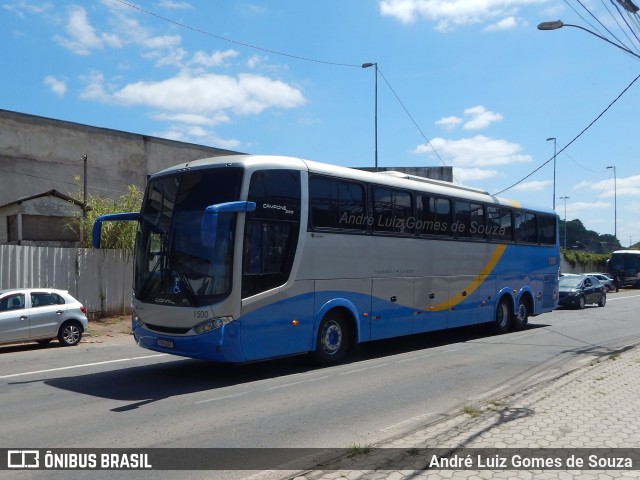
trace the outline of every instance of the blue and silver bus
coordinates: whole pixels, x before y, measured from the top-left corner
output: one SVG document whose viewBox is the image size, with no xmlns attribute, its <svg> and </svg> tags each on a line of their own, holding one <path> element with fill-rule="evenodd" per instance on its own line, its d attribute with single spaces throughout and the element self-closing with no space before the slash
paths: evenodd
<svg viewBox="0 0 640 480">
<path fill-rule="evenodd" d="M 528 208 L 478 190 L 396 172 L 373 173 L 294 158 L 274 156 L 236 155 L 192 161 L 162 171 L 149 178 L 140 212 L 104 215 L 94 225 L 94 246 L 99 247 L 101 222 L 121 220 L 137 221 L 132 306 L 132 329 L 137 345 L 154 351 L 221 362 L 246 362 L 311 352 L 322 365 L 340 362 L 350 348 L 365 342 L 477 324 L 491 324 L 497 333 L 523 329 L 530 317 L 554 310 L 558 300 L 559 254 L 558 219 L 554 211 Z"/>
</svg>

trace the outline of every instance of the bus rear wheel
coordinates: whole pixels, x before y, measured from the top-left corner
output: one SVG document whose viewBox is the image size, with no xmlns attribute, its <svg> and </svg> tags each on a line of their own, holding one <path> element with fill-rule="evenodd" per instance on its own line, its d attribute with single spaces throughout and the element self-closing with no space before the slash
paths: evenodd
<svg viewBox="0 0 640 480">
<path fill-rule="evenodd" d="M 329 312 L 323 317 L 318 330 L 318 335 L 314 355 L 316 362 L 322 365 L 333 365 L 339 363 L 344 357 L 347 351 L 349 342 L 349 332 L 345 318 L 337 312 Z"/>
<path fill-rule="evenodd" d="M 529 304 L 525 298 L 521 298 L 518 303 L 517 309 L 512 322 L 512 330 L 517 331 L 524 329 L 527 325 L 530 312 Z"/>
<path fill-rule="evenodd" d="M 511 322 L 511 311 L 512 309 L 506 299 L 502 299 L 499 303 L 496 310 L 496 317 L 493 323 L 493 329 L 495 333 L 500 334 L 507 333 L 509 330 Z"/>
</svg>

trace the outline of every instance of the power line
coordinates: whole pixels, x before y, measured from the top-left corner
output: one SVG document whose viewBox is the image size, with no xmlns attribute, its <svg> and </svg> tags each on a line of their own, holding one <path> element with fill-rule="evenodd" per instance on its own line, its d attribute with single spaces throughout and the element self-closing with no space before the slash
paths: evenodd
<svg viewBox="0 0 640 480">
<path fill-rule="evenodd" d="M 640 77 L 640 75 L 633 79 L 613 101 L 590 123 L 577 135 L 568 143 L 557 152 L 556 156 L 561 153 L 571 145 L 599 120 L 630 88 Z M 552 161 L 554 157 L 552 157 L 530 173 L 518 181 L 506 188 L 495 193 L 496 196 L 518 185 L 530 177 Z"/>
<path fill-rule="evenodd" d="M 155 13 L 123 0 L 115 0 L 118 2 L 131 8 L 182 28 L 230 43 L 257 50 L 297 60 L 336 66 L 357 68 L 361 68 L 362 64 L 356 64 L 344 63 L 314 59 L 309 57 L 299 56 L 235 40 L 200 29 Z M 433 146 L 409 111 L 380 69 L 377 69 L 389 89 L 392 93 L 424 140 L 444 166 L 449 166 L 442 158 Z M 556 153 L 556 156 L 561 153 L 566 149 L 589 129 L 640 77 L 640 75 L 633 80 L 613 102 L 571 141 Z M 516 186 L 534 174 L 554 159 L 552 157 L 519 181 L 500 191 L 494 195 L 498 195 Z M 614 34 L 608 29 L 584 6 L 580 0 L 576 0 L 603 28 L 617 40 Z M 453 179 L 458 183 L 457 179 Z"/>
<path fill-rule="evenodd" d="M 177 26 L 223 41 L 249 48 L 297 60 L 317 63 L 327 65 L 346 67 L 353 67 L 362 68 L 362 64 L 354 64 L 320 60 L 291 54 L 250 44 L 225 37 L 176 21 L 127 2 L 124 0 L 115 0 L 120 3 L 141 12 Z M 448 166 L 444 161 L 425 135 L 398 95 L 378 67 L 376 67 L 387 86 L 392 93 L 422 137 L 433 151 L 443 165 Z M 458 183 L 457 179 L 453 179 Z"/>
<path fill-rule="evenodd" d="M 213 38 L 237 45 L 265 52 L 298 60 L 328 65 L 347 67 L 354 67 L 361 68 L 361 64 L 353 64 L 327 61 L 294 55 L 271 49 L 266 48 L 235 40 L 219 35 L 176 21 L 122 0 L 115 0 L 118 2 L 131 8 L 169 23 Z"/>
<path fill-rule="evenodd" d="M 449 166 L 445 162 L 431 143 L 413 117 L 410 113 L 407 108 L 378 67 L 378 71 L 386 84 L 404 110 L 406 114 L 410 119 L 423 138 L 427 144 L 432 150 L 438 158 L 441 163 L 445 166 Z M 455 181 L 460 185 L 460 182 L 452 175 Z"/>
</svg>

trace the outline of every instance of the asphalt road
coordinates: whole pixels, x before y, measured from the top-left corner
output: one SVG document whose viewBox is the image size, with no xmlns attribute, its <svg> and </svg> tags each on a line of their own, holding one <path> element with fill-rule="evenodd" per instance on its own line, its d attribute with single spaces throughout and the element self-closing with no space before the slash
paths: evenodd
<svg viewBox="0 0 640 480">
<path fill-rule="evenodd" d="M 609 295 L 606 307 L 590 306 L 581 311 L 561 309 L 532 319 L 527 330 L 493 337 L 485 328 L 469 328 L 369 344 L 340 367 L 316 368 L 305 356 L 241 366 L 221 365 L 158 354 L 138 348 L 131 339 L 66 348 L 34 345 L 0 347 L 0 448 L 30 448 L 267 447 L 342 447 L 370 445 L 397 435 L 467 406 L 476 406 L 581 365 L 625 345 L 640 342 L 640 290 L 625 290 Z M 240 478 L 256 472 L 101 472 L 52 472 L 0 472 L 2 478 Z"/>
</svg>

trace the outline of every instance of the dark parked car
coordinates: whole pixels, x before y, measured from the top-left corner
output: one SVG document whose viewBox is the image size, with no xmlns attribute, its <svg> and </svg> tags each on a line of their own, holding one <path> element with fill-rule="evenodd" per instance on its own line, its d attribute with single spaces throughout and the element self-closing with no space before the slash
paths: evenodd
<svg viewBox="0 0 640 480">
<path fill-rule="evenodd" d="M 582 309 L 587 304 L 597 304 L 601 307 L 604 307 L 606 303 L 606 288 L 597 278 L 591 275 L 567 275 L 561 277 L 559 281 L 559 305 Z"/>
<path fill-rule="evenodd" d="M 62 345 L 72 346 L 78 343 L 88 326 L 85 307 L 66 291 L 54 289 L 25 289 L 0 290 L 0 344 L 29 341 L 36 341 L 40 343 L 47 343 L 56 337 Z"/>
</svg>

